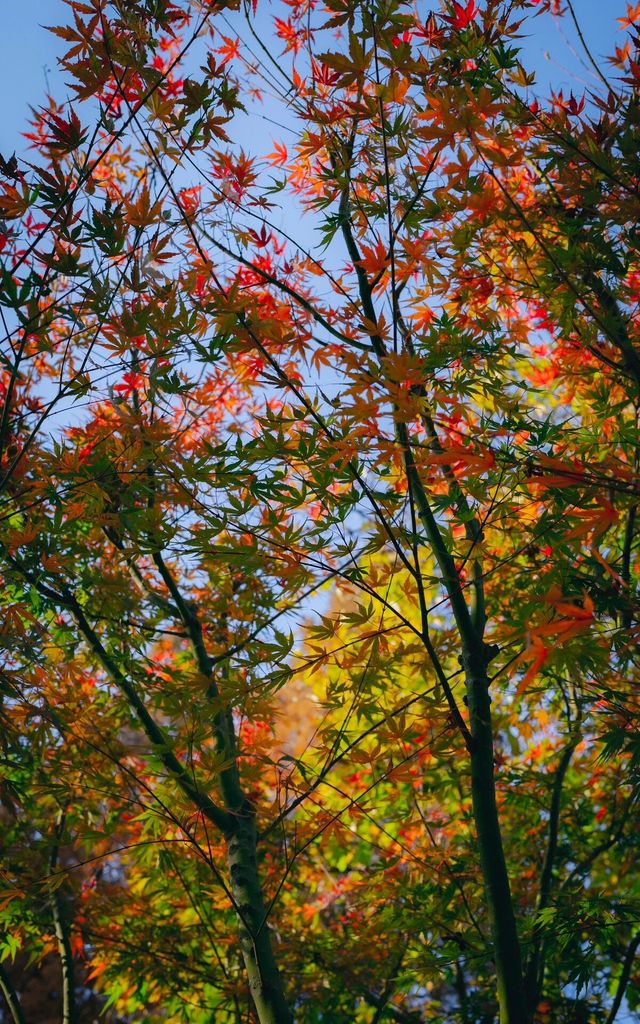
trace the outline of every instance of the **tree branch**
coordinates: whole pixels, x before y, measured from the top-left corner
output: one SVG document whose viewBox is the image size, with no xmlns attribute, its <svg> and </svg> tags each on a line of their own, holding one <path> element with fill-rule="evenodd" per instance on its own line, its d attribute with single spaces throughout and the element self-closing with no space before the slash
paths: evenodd
<svg viewBox="0 0 640 1024">
<path fill-rule="evenodd" d="M 70 938 L 69 924 L 65 904 L 58 885 L 51 893 L 50 901 L 55 933 L 61 965 L 63 1010 L 62 1015 L 62 1024 L 76 1024 L 77 1018 L 77 1010 L 75 992 L 75 974 L 73 953 Z M 56 870 L 58 863 L 60 845 L 64 829 L 66 813 L 61 811 L 55 826 L 54 841 L 49 862 L 49 875 L 53 874 Z"/>
<path fill-rule="evenodd" d="M 536 908 L 536 918 L 549 904 L 558 843 L 562 793 L 565 777 L 573 755 L 580 739 L 580 735 L 576 728 L 563 752 L 554 776 L 549 815 L 547 847 L 541 873 Z M 525 985 L 530 1008 L 533 1012 L 538 1003 L 545 968 L 543 926 L 537 920 L 533 929 L 532 943 L 525 971 Z"/>
<path fill-rule="evenodd" d="M 604 1024 L 613 1024 L 621 1005 L 630 977 L 634 959 L 637 951 L 640 946 L 640 931 L 632 939 L 627 948 L 616 990 L 613 1003 Z"/>
<path fill-rule="evenodd" d="M 26 1024 L 26 1019 L 23 1013 L 17 992 L 8 973 L 5 971 L 4 966 L 0 963 L 0 989 L 5 999 L 14 1024 Z"/>
</svg>

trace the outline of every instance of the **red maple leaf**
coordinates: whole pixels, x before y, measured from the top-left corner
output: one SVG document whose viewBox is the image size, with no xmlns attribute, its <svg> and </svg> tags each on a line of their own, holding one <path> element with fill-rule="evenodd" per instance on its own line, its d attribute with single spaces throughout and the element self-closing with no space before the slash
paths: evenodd
<svg viewBox="0 0 640 1024">
<path fill-rule="evenodd" d="M 453 14 L 444 16 L 454 29 L 460 31 L 466 28 L 475 18 L 479 11 L 474 0 L 468 0 L 466 6 L 454 0 L 453 7 Z"/>
<path fill-rule="evenodd" d="M 144 384 L 144 378 L 142 374 L 133 372 L 129 372 L 124 374 L 123 378 L 121 383 L 115 385 L 114 390 L 122 397 L 127 398 L 131 396 L 135 391 L 140 389 Z"/>
</svg>

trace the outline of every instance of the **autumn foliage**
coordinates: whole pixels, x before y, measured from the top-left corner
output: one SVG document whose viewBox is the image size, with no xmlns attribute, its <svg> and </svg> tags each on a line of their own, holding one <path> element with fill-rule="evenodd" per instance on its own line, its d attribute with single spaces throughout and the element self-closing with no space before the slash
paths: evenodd
<svg viewBox="0 0 640 1024">
<path fill-rule="evenodd" d="M 0 160 L 0 388 L 1 768 L 0 984 L 12 1024 L 43 1024 L 32 986 L 54 987 L 50 1022 L 170 1022 L 527 1024 L 612 1022 L 640 1004 L 639 766 L 640 216 L 640 5 L 628 9 L 611 59 L 600 63 L 584 41 L 589 87 L 543 91 L 520 48 L 545 17 L 579 21 L 579 10 L 546 0 L 441 1 L 430 10 L 394 0 L 242 0 L 69 0 L 66 24 L 54 27 L 71 101 L 47 97 L 26 128 L 27 150 Z"/>
</svg>

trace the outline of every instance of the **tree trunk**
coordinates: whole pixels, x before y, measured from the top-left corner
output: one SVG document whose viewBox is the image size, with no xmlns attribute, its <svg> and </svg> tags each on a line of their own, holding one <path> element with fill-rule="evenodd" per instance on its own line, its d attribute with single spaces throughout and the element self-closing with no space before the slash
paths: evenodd
<svg viewBox="0 0 640 1024">
<path fill-rule="evenodd" d="M 497 993 L 500 1011 L 500 1024 L 525 1024 L 527 1018 L 520 948 L 500 827 L 495 788 L 493 737 L 489 691 L 484 644 L 478 643 L 480 650 L 464 656 L 472 742 L 470 751 L 472 803 L 478 841 L 479 854 L 491 929 L 496 970 Z"/>
<path fill-rule="evenodd" d="M 481 574 L 476 580 L 477 613 L 472 616 L 467 604 L 453 557 L 444 540 L 414 459 L 406 424 L 399 418 L 395 425 L 396 436 L 404 455 L 408 486 L 438 566 L 460 637 L 470 723 L 470 736 L 465 736 L 470 756 L 473 815 L 477 831 L 480 863 L 484 884 L 494 950 L 497 992 L 500 1009 L 500 1024 L 526 1024 L 526 1005 L 519 938 L 517 932 L 495 794 L 493 735 L 490 707 L 487 648 L 483 640 L 485 616 Z M 361 255 L 353 235 L 349 217 L 349 197 L 346 189 L 341 199 L 342 231 L 348 252 L 356 271 L 364 315 L 374 324 L 378 323 L 371 285 L 361 265 Z M 371 344 L 380 361 L 387 355 L 382 336 L 372 334 Z"/>
<path fill-rule="evenodd" d="M 234 898 L 239 924 L 240 941 L 252 999 L 261 1024 L 293 1024 L 293 1017 L 285 999 L 282 983 L 273 953 L 257 863 L 256 852 L 257 841 L 254 811 L 247 802 L 244 809 L 236 814 L 234 825 L 227 839 L 228 861 L 231 883 L 231 891 Z"/>
</svg>

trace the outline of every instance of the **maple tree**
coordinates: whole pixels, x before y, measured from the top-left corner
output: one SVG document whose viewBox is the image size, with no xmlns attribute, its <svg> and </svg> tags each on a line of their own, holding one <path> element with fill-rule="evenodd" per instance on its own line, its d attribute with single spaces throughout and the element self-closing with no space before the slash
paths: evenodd
<svg viewBox="0 0 640 1024">
<path fill-rule="evenodd" d="M 97 1005 L 115 1021 L 485 1022 L 612 1021 L 638 1005 L 640 929 L 638 860 L 638 547 L 640 360 L 638 305 L 640 5 L 621 19 L 622 42 L 603 71 L 582 39 L 594 75 L 585 96 L 538 96 L 518 43 L 543 15 L 577 19 L 573 8 L 544 0 L 443 2 L 427 13 L 400 2 L 288 0 L 277 7 L 192 0 L 70 0 L 68 24 L 55 27 L 73 99 L 34 110 L 27 157 L 0 162 L 3 339 L 0 434 L 3 748 L 0 986 L 13 1024 L 28 1022 L 27 980 L 44 964 L 57 975 L 63 1024 L 92 1020 Z M 249 141 L 245 122 L 253 114 L 270 127 Z"/>
</svg>

